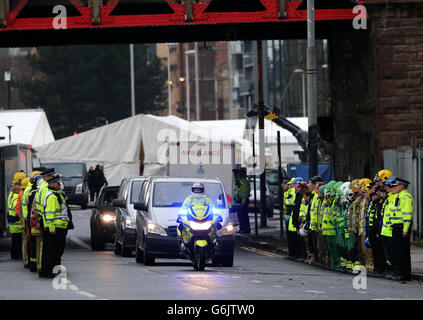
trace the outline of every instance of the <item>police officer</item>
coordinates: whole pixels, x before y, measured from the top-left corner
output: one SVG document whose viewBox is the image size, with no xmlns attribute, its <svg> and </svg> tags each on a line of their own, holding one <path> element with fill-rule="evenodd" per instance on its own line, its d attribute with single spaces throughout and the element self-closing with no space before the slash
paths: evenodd
<svg viewBox="0 0 423 320">
<path fill-rule="evenodd" d="M 53 178 L 56 174 L 53 168 L 44 168 L 44 170 L 41 174 L 41 179 L 38 180 L 37 185 L 37 190 L 34 198 L 34 202 L 36 209 L 36 223 L 39 227 L 40 234 L 37 233 L 37 237 L 38 239 L 36 248 L 37 270 L 39 272 L 41 272 L 42 266 L 44 247 L 44 237 L 46 232 L 44 227 L 47 225 L 45 219 L 45 208 L 46 204 L 45 201 L 45 197 L 48 191 L 48 181 Z"/>
<path fill-rule="evenodd" d="M 246 172 L 247 172 L 246 168 L 241 168 L 236 174 L 234 184 L 234 202 L 238 203 L 238 218 L 240 226 L 240 230 L 239 233 L 244 234 L 248 234 L 251 232 L 249 219 L 248 210 L 250 191 L 250 184 L 247 178 Z"/>
<path fill-rule="evenodd" d="M 8 214 L 7 218 L 9 225 L 9 229 L 11 236 L 11 247 L 10 251 L 11 255 L 11 259 L 22 259 L 22 222 L 19 211 L 20 209 L 17 202 L 19 194 L 21 191 L 21 182 L 26 176 L 25 172 L 20 171 L 15 173 L 13 179 L 13 185 L 9 194 L 8 199 Z"/>
<path fill-rule="evenodd" d="M 378 191 L 382 188 L 378 184 L 370 189 L 370 202 L 368 210 L 368 217 L 367 230 L 366 234 L 371 246 L 372 251 L 374 259 L 374 272 L 377 274 L 381 274 L 385 271 L 386 265 L 386 261 L 385 254 L 383 248 L 383 244 L 380 236 L 380 232 L 382 223 L 381 209 L 383 205 L 383 200 L 382 200 Z"/>
<path fill-rule="evenodd" d="M 411 278 L 411 267 L 410 244 L 410 237 L 412 220 L 413 216 L 414 202 L 413 198 L 407 189 L 409 184 L 409 182 L 403 179 L 395 177 L 392 177 L 387 180 L 386 185 L 391 193 L 396 196 L 389 220 L 391 222 L 392 230 L 392 244 L 393 266 L 393 275 L 390 279 L 397 280 L 402 280 L 409 281 Z"/>
<path fill-rule="evenodd" d="M 305 204 L 302 202 L 303 198 L 303 194 L 307 191 L 307 185 L 302 178 L 296 178 L 294 182 L 296 186 L 295 189 L 295 198 L 293 207 L 288 207 L 288 215 L 290 216 L 288 228 L 288 236 L 287 234 L 289 256 L 300 261 L 305 261 L 305 244 L 302 244 L 303 240 L 299 234 L 300 220 L 300 216 L 301 206 Z"/>
<path fill-rule="evenodd" d="M 50 278 L 54 277 L 53 272 L 53 267 L 61 264 L 61 257 L 64 251 L 69 219 L 69 214 L 65 198 L 60 190 L 60 175 L 56 174 L 48 180 L 48 189 L 45 196 L 45 204 L 44 217 L 45 217 L 43 245 L 42 268 L 39 276 L 45 278 Z"/>
</svg>

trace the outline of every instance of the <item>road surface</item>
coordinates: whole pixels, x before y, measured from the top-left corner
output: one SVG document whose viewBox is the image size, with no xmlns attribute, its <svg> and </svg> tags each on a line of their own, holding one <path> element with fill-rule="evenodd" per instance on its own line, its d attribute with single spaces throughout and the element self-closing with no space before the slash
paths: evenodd
<svg viewBox="0 0 423 320">
<path fill-rule="evenodd" d="M 61 264 L 65 266 L 67 282 L 62 279 L 43 279 L 25 269 L 20 261 L 11 260 L 4 241 L 0 255 L 0 282 L 5 290 L 0 290 L 0 299 L 76 299 L 80 300 L 109 299 L 190 299 L 213 300 L 297 299 L 423 299 L 423 287 L 421 282 L 400 283 L 378 278 L 367 278 L 367 283 L 356 280 L 363 288 L 355 289 L 353 285 L 354 276 L 330 271 L 289 260 L 284 256 L 246 247 L 237 246 L 235 250 L 234 267 L 228 268 L 207 266 L 205 272 L 195 272 L 188 260 L 175 260 L 157 259 L 156 265 L 147 267 L 142 264 L 137 264 L 134 257 L 126 258 L 115 256 L 112 244 L 106 246 L 106 251 L 91 251 L 89 245 L 89 221 L 91 210 L 73 210 L 75 230 L 69 232 L 66 249 Z"/>
</svg>

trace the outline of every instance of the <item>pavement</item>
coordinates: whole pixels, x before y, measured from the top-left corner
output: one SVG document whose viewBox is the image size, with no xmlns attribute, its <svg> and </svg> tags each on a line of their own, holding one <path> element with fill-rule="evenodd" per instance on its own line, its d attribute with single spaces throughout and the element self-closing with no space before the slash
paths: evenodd
<svg viewBox="0 0 423 320">
<path fill-rule="evenodd" d="M 280 227 L 279 210 L 274 209 L 274 218 L 267 218 L 267 227 L 260 227 L 260 214 L 258 214 L 257 223 L 258 226 L 256 235 L 255 217 L 253 213 L 249 214 L 250 218 L 251 234 L 241 234 L 237 233 L 235 239 L 238 244 L 246 245 L 271 252 L 284 254 L 288 255 L 288 249 L 286 235 L 286 229 L 284 225 L 283 234 L 281 237 Z M 411 257 L 412 279 L 415 280 L 423 281 L 423 247 L 412 246 L 410 247 Z M 324 269 L 329 269 L 335 272 L 342 272 L 333 270 L 328 267 Z M 317 268 L 324 268 L 316 265 L 312 265 Z M 298 261 L 300 265 L 305 263 Z"/>
</svg>

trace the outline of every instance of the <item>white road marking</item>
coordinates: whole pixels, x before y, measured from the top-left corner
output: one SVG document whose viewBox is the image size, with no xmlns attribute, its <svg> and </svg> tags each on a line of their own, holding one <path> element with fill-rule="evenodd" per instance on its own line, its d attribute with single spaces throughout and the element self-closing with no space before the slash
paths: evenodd
<svg viewBox="0 0 423 320">
<path fill-rule="evenodd" d="M 92 298 L 96 297 L 97 296 L 88 292 L 82 291 L 78 291 L 78 293 Z"/>
<path fill-rule="evenodd" d="M 69 288 L 74 291 L 78 291 L 80 289 L 78 287 L 72 284 L 68 286 L 70 287 Z"/>
<path fill-rule="evenodd" d="M 315 293 L 324 294 L 325 292 L 314 290 L 306 290 L 306 292 L 313 293 Z"/>
<path fill-rule="evenodd" d="M 252 282 L 257 283 L 262 283 L 262 281 L 256 280 L 252 280 Z"/>
</svg>

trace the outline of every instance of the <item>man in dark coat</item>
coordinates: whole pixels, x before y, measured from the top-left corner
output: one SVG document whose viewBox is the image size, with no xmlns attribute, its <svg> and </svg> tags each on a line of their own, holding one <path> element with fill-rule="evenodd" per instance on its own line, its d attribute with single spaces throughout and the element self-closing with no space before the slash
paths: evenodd
<svg viewBox="0 0 423 320">
<path fill-rule="evenodd" d="M 96 191 L 96 187 L 95 174 L 93 166 L 90 166 L 88 171 L 87 174 L 87 181 L 89 189 L 90 197 L 90 201 L 94 201 L 94 196 Z"/>
<path fill-rule="evenodd" d="M 94 171 L 95 180 L 96 190 L 96 195 L 97 197 L 99 193 L 104 184 L 108 184 L 104 174 L 104 167 L 100 165 L 96 165 L 96 167 Z"/>
</svg>

